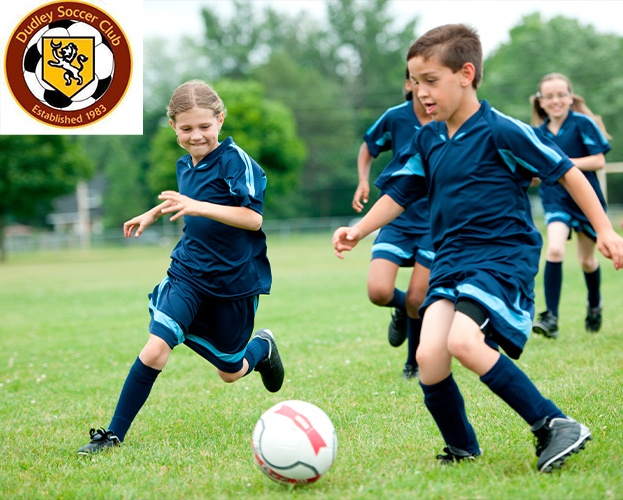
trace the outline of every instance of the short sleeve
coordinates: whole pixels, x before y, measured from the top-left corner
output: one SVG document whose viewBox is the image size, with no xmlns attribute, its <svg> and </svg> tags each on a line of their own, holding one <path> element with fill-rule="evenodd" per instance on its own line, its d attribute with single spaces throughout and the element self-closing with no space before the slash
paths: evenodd
<svg viewBox="0 0 623 500">
<path fill-rule="evenodd" d="M 265 173 L 257 163 L 245 152 L 238 145 L 232 144 L 231 149 L 225 157 L 222 165 L 223 171 L 222 176 L 229 187 L 230 193 L 234 199 L 236 206 L 247 207 L 261 214 L 263 213 L 263 205 L 266 186 L 267 181 Z"/>
</svg>

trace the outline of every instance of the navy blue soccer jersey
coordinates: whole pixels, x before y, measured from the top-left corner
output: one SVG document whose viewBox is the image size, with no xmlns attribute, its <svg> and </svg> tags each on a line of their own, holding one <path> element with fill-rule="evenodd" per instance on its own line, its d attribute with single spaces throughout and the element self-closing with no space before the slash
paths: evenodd
<svg viewBox="0 0 623 500">
<path fill-rule="evenodd" d="M 571 158 L 580 158 L 608 152 L 612 148 L 592 118 L 584 114 L 575 112 L 570 110 L 558 133 L 554 135 L 547 127 L 549 123 L 549 117 L 540 127 L 544 134 L 553 141 Z M 581 221 L 588 223 L 588 220 L 572 198 L 562 185 L 557 184 L 552 186 L 540 185 L 539 191 L 545 211 L 549 214 L 554 214 L 558 212 L 564 212 Z M 604 209 L 606 208 L 606 203 L 595 171 L 582 171 L 595 191 Z"/>
<path fill-rule="evenodd" d="M 407 101 L 399 105 L 387 109 L 381 116 L 367 131 L 363 138 L 371 155 L 375 158 L 382 152 L 391 151 L 394 156 L 411 140 L 415 132 L 422 126 L 413 109 L 413 101 Z M 405 212 L 390 224 L 405 232 L 415 235 L 424 235 L 429 233 L 430 225 L 428 213 L 428 199 L 422 199 L 409 206 Z M 385 181 L 393 172 L 389 163 L 374 183 L 382 191 L 381 187 Z"/>
<path fill-rule="evenodd" d="M 392 150 L 394 155 L 409 141 L 415 132 L 421 125 L 415 114 L 413 107 L 413 101 L 405 101 L 404 103 L 387 109 L 365 133 L 363 138 L 367 145 L 371 155 L 375 158 L 382 152 Z"/>
<path fill-rule="evenodd" d="M 172 262 L 169 271 L 169 275 L 183 280 L 201 292 L 214 297 L 235 299 L 269 293 L 272 281 L 270 265 L 267 257 L 266 236 L 262 230 L 254 231 L 237 228 L 202 216 L 184 216 L 184 227 L 183 236 L 171 253 Z M 180 193 L 196 200 L 232 207 L 247 207 L 262 215 L 266 178 L 265 173 L 257 163 L 251 158 L 229 137 L 193 167 L 190 155 L 184 155 L 176 164 L 178 187 Z"/>
</svg>

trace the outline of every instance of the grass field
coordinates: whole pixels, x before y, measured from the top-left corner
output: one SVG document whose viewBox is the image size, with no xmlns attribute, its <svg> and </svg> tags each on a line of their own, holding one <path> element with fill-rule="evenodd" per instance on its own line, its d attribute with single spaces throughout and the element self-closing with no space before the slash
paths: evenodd
<svg viewBox="0 0 623 500">
<path fill-rule="evenodd" d="M 572 244 L 566 260 L 559 340 L 552 341 L 534 335 L 519 363 L 540 389 L 567 413 L 591 427 L 594 438 L 582 454 L 573 456 L 562 471 L 538 476 L 532 436 L 527 425 L 464 368 L 455 366 L 455 374 L 485 455 L 475 463 L 441 468 L 433 457 L 444 447 L 416 382 L 400 378 L 407 347 L 391 348 L 385 337 L 390 311 L 369 304 L 365 288 L 370 242 L 366 240 L 342 262 L 333 256 L 329 234 L 268 238 L 274 278 L 272 295 L 261 298 L 256 325 L 274 330 L 286 368 L 286 383 L 277 395 L 266 392 L 257 373 L 229 386 L 221 382 L 213 368 L 184 346 L 176 349 L 120 449 L 90 457 L 77 456 L 76 449 L 87 442 L 89 427 L 107 426 L 127 372 L 147 337 L 147 294 L 165 274 L 170 249 L 142 247 L 13 256 L 0 267 L 0 498 L 54 498 L 171 499 L 238 498 L 605 499 L 623 498 L 623 364 L 622 359 L 623 275 L 601 258 L 606 319 L 598 335 L 584 332 L 585 286 Z M 250 444 L 252 431 L 261 412 L 284 399 L 302 399 L 318 405 L 332 418 L 340 441 L 336 462 L 326 476 L 313 485 L 289 489 L 267 479 L 254 464 Z M 537 277 L 537 311 L 543 308 L 541 276 Z"/>
</svg>

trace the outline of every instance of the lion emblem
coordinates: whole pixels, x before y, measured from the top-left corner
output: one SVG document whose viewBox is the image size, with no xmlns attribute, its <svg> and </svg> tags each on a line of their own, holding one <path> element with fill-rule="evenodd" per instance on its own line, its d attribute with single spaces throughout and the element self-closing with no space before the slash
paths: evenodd
<svg viewBox="0 0 623 500">
<path fill-rule="evenodd" d="M 75 43 L 69 42 L 64 47 L 60 41 L 57 45 L 51 40 L 52 54 L 56 61 L 47 61 L 50 66 L 63 69 L 64 71 L 63 77 L 67 86 L 71 85 L 72 80 L 76 80 L 78 85 L 82 85 L 83 80 L 81 73 L 84 67 L 84 63 L 89 59 L 83 54 L 79 54 L 78 49 Z M 77 66 L 72 65 L 76 59 L 77 61 Z"/>
</svg>

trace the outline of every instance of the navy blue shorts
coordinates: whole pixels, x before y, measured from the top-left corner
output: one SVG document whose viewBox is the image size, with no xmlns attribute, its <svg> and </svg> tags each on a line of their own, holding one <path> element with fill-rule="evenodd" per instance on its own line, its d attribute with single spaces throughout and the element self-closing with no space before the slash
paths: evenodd
<svg viewBox="0 0 623 500">
<path fill-rule="evenodd" d="M 151 317 L 149 332 L 163 339 L 172 348 L 183 343 L 199 354 L 219 369 L 228 373 L 236 373 L 242 369 L 247 344 L 252 334 L 259 296 L 233 300 L 220 299 L 203 295 L 181 281 L 167 276 L 149 295 L 149 308 Z"/>
<path fill-rule="evenodd" d="M 485 317 L 489 319 L 489 329 L 485 332 L 488 338 L 504 349 L 509 356 L 514 359 L 519 358 L 528 339 L 532 328 L 532 321 L 534 317 L 534 304 L 532 298 L 522 293 L 520 284 L 512 277 L 492 270 L 473 270 L 458 271 L 454 276 L 448 276 L 441 280 L 431 280 L 426 299 L 420 310 L 420 315 L 424 314 L 425 309 L 437 300 L 444 299 L 451 301 L 456 305 L 460 300 L 468 300 L 473 302 L 481 308 Z"/>
<path fill-rule="evenodd" d="M 430 235 L 418 235 L 408 232 L 393 223 L 390 223 L 380 229 L 372 247 L 372 260 L 377 259 L 384 259 L 394 263 L 401 267 L 413 267 L 414 263 L 417 262 L 429 270 L 435 255 L 432 246 Z"/>
<path fill-rule="evenodd" d="M 568 239 L 571 239 L 572 230 L 583 233 L 592 240 L 596 242 L 597 237 L 594 229 L 590 223 L 584 220 L 575 217 L 571 214 L 563 211 L 557 211 L 553 212 L 545 212 L 545 221 L 547 225 L 553 222 L 563 222 L 570 230 Z"/>
</svg>

